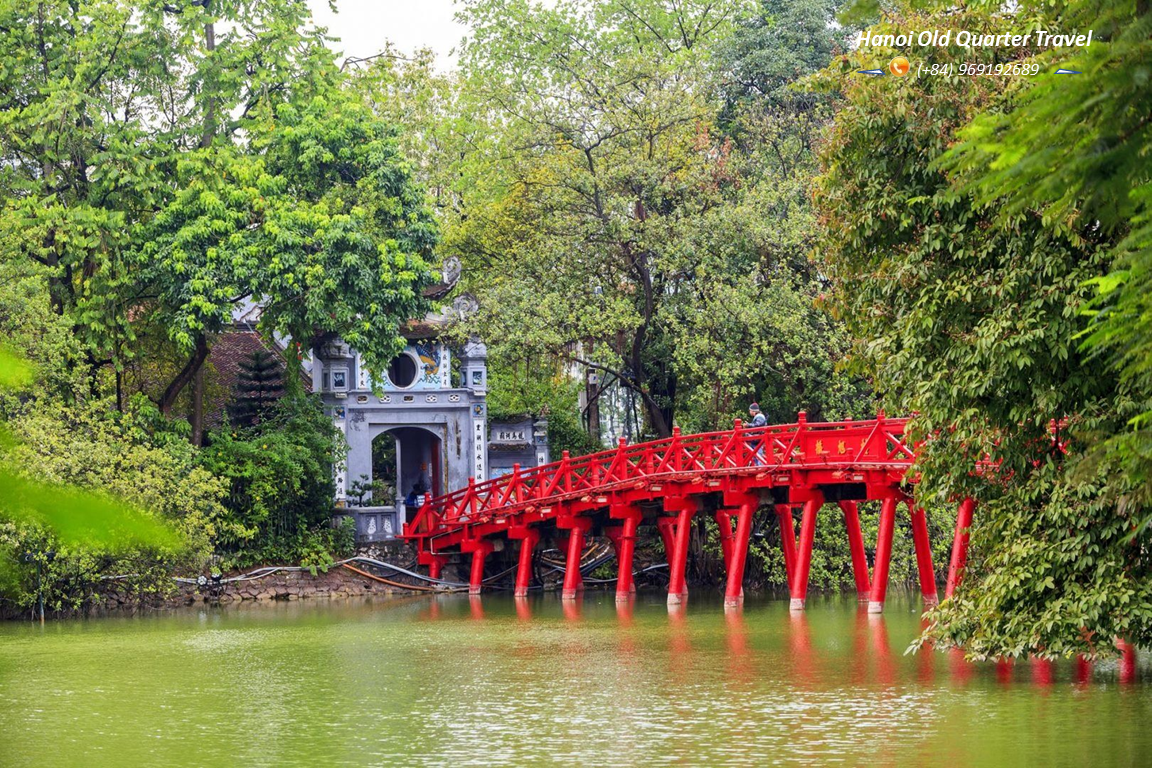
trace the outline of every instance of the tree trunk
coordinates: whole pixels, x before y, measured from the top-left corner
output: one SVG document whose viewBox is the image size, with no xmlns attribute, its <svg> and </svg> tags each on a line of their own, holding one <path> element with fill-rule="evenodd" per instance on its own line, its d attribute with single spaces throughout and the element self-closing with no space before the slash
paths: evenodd
<svg viewBox="0 0 1152 768">
<path fill-rule="evenodd" d="M 191 357 L 184 367 L 167 387 L 158 404 L 161 411 L 165 416 L 169 415 L 176 400 L 185 387 L 195 379 L 207 357 L 208 351 L 208 345 L 206 337 L 202 334 L 197 337 L 195 347 Z"/>
<path fill-rule="evenodd" d="M 204 368 L 202 364 L 197 370 L 192 382 L 192 409 L 190 422 L 191 428 L 191 441 L 194 446 L 202 446 L 204 425 Z"/>
<path fill-rule="evenodd" d="M 203 410 L 204 400 L 203 359 L 201 359 L 194 372 L 191 383 L 192 405 L 190 421 L 191 431 L 190 441 L 193 445 L 198 446 L 202 445 L 204 415 Z M 210 146 L 215 135 L 216 129 L 216 99 L 210 95 L 207 104 L 205 118 L 201 140 L 201 148 Z M 214 24 L 209 23 L 204 26 L 205 47 L 208 52 L 214 51 L 216 47 Z M 207 12 L 209 5 L 208 0 L 205 0 L 204 7 Z"/>
<path fill-rule="evenodd" d="M 599 405 L 599 392 L 601 381 L 599 372 L 586 366 L 585 371 L 585 400 L 586 404 L 587 428 L 589 435 L 599 444 L 601 440 Z M 588 357 L 592 358 L 593 342 L 587 341 Z"/>
</svg>

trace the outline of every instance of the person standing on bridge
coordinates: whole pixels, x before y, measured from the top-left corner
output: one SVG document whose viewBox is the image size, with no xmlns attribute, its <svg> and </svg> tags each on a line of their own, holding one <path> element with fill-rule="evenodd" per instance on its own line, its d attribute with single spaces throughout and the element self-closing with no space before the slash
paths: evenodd
<svg viewBox="0 0 1152 768">
<path fill-rule="evenodd" d="M 758 403 L 754 402 L 749 405 L 750 420 L 748 426 L 751 428 L 758 428 L 767 426 L 767 420 L 765 416 L 761 411 Z M 755 451 L 754 463 L 757 465 L 766 465 L 763 442 L 755 438 L 749 440 L 749 447 Z"/>
</svg>

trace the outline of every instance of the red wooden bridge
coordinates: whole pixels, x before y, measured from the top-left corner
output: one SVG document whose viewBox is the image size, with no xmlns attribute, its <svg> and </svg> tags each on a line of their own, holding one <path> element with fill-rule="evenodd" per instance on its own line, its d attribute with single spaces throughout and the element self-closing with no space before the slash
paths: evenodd
<svg viewBox="0 0 1152 768">
<path fill-rule="evenodd" d="M 902 503 L 909 513 L 924 603 L 935 604 L 937 595 L 925 513 L 913 500 L 915 449 L 903 439 L 907 419 L 879 418 L 863 421 L 808 423 L 803 412 L 794 424 L 747 428 L 739 421 L 728 431 L 682 436 L 677 429 L 670 438 L 631 445 L 622 440 L 617 448 L 573 459 L 565 453 L 560 461 L 482 482 L 427 501 L 404 529 L 403 536 L 418 546 L 418 560 L 437 578 L 452 555 L 471 555 L 470 593 L 480 593 L 486 556 L 516 540 L 519 544 L 514 594 L 526 595 L 531 581 L 533 552 L 543 538 L 557 539 L 566 558 L 562 597 L 570 600 L 582 588 L 581 559 L 587 535 L 601 532 L 614 544 L 618 566 L 617 599 L 626 599 L 633 591 L 633 555 L 639 525 L 656 524 L 664 542 L 669 568 L 668 602 L 681 603 L 687 596 L 685 573 L 692 520 L 696 514 L 709 514 L 718 524 L 727 577 L 725 605 L 739 604 L 754 512 L 762 505 L 772 505 L 779 523 L 793 610 L 804 608 L 817 516 L 825 505 L 835 503 L 844 517 L 858 594 L 873 613 L 883 611 L 896 517 Z M 964 498 L 960 503 L 945 596 L 952 594 L 965 564 L 974 500 Z M 856 504 L 870 499 L 882 502 L 873 568 L 869 570 Z M 800 531 L 797 542 L 793 508 L 802 507 Z"/>
</svg>

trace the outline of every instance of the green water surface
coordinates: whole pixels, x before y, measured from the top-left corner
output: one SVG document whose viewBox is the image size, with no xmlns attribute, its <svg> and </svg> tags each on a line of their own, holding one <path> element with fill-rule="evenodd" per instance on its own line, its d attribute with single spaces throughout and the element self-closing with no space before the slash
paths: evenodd
<svg viewBox="0 0 1152 768">
<path fill-rule="evenodd" d="M 0 765 L 90 766 L 667 764 L 1026 765 L 1152 765 L 1152 690 L 1141 683 L 1121 683 L 1115 662 L 1097 664 L 1087 681 L 1073 664 L 971 665 L 943 652 L 903 653 L 919 629 L 918 601 L 894 599 L 883 617 L 870 617 L 849 600 L 816 598 L 804 614 L 790 614 L 785 600 L 749 600 L 740 612 L 726 614 L 719 601 L 693 597 L 686 609 L 670 612 L 661 594 L 641 595 L 631 606 L 617 606 L 611 594 L 591 592 L 575 605 L 544 596 L 518 604 L 508 597 L 422 597 L 369 602 L 318 601 L 192 609 L 161 615 L 0 625 Z"/>
</svg>

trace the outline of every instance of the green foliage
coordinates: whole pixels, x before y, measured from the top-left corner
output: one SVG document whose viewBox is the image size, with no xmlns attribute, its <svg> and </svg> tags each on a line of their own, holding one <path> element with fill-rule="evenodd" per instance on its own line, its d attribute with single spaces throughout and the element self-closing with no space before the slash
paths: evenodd
<svg viewBox="0 0 1152 768">
<path fill-rule="evenodd" d="M 30 607 L 35 595 L 34 566 L 20 563 L 21 555 L 56 550 L 57 556 L 47 567 L 46 605 L 56 610 L 85 608 L 96 599 L 104 574 L 130 574 L 121 587 L 142 594 L 169 591 L 173 567 L 196 567 L 206 558 L 210 540 L 224 510 L 218 503 L 223 488 L 198 466 L 186 439 L 153 431 L 155 408 L 143 402 L 125 414 L 108 411 L 106 402 L 90 407 L 70 410 L 31 408 L 8 422 L 14 437 L 0 453 L 0 595 L 17 608 Z"/>
<path fill-rule="evenodd" d="M 3 390 L 16 391 L 20 397 L 34 391 L 47 391 L 57 396 L 72 397 L 82 385 L 82 353 L 68 322 L 53 311 L 47 287 L 47 270 L 39 265 L 21 263 L 7 255 L 0 244 L 0 327 L 3 331 L 4 344 L 9 354 L 2 367 L 16 379 L 0 385 L 0 401 L 4 398 Z M 19 356 L 21 360 L 13 359 L 12 354 Z"/>
<path fill-rule="evenodd" d="M 0 345 L 0 389 L 10 390 L 27 388 L 35 378 L 33 366 L 5 345 Z"/>
<path fill-rule="evenodd" d="M 197 465 L 197 456 L 180 431 L 172 431 L 150 403 L 138 398 L 124 414 L 113 410 L 106 401 L 68 408 L 41 403 L 12 419 L 8 425 L 17 440 L 4 454 L 6 465 L 24 472 L 36 482 L 25 481 L 26 498 L 45 504 L 24 519 L 52 529 L 65 542 L 111 546 L 118 540 L 132 540 L 124 534 L 138 527 L 144 540 L 172 549 L 179 541 L 156 521 L 171 520 L 199 552 L 203 552 L 221 524 L 222 485 Z M 96 492 L 91 504 L 80 504 L 79 491 L 68 489 L 89 489 Z M 96 503 L 105 493 L 133 505 L 130 510 L 109 500 Z M 114 522 L 118 514 L 123 517 L 123 524 Z"/>
<path fill-rule="evenodd" d="M 489 360 L 489 388 L 488 399 L 489 417 L 494 420 L 515 418 L 527 415 L 546 418 L 548 422 L 549 451 L 554 460 L 558 460 L 565 450 L 572 456 L 579 456 L 605 449 L 585 429 L 578 413 L 579 382 L 564 373 L 563 365 L 555 361 L 550 365 L 508 360 L 494 357 Z"/>
<path fill-rule="evenodd" d="M 243 151 L 215 148 L 185 159 L 178 168 L 180 189 L 170 203 L 140 229 L 140 249 L 131 257 L 141 265 L 141 278 L 154 286 L 160 297 L 153 319 L 166 325 L 173 340 L 190 349 L 197 335 L 217 330 L 230 321 L 238 300 L 249 296 L 264 307 L 260 322 L 265 332 L 278 332 L 309 344 L 326 334 L 337 334 L 363 354 L 372 370 L 383 371 L 402 346 L 398 325 L 428 309 L 419 291 L 432 280 L 425 261 L 436 238 L 419 189 L 413 186 L 397 154 L 392 128 L 373 115 L 353 93 L 335 89 L 299 104 L 285 104 L 251 122 L 252 143 Z"/>
<path fill-rule="evenodd" d="M 422 297 L 437 230 L 401 151 L 398 132 L 337 69 L 323 31 L 312 25 L 307 3 L 285 0 L 137 4 L 115 0 L 49 1 L 36 4 L 0 3 L 0 284 L 0 384 L 21 388 L 0 394 L 0 410 L 19 441 L 3 440 L 0 470 L 5 518 L 8 547 L 54 546 L 62 555 L 49 566 L 60 585 L 60 606 L 86 604 L 101 573 L 150 574 L 198 566 L 218 546 L 236 563 L 265 556 L 321 565 L 351 545 L 347 530 L 328 529 L 334 437 L 320 410 L 301 396 L 284 397 L 261 425 L 221 432 L 203 453 L 186 444 L 194 431 L 167 421 L 215 339 L 244 300 L 262 304 L 262 330 L 292 338 L 303 351 L 338 334 L 362 353 L 369 367 L 382 372 L 402 343 L 397 327 L 430 308 Z M 191 545 L 178 557 L 166 521 Z M 241 403 L 263 411 L 274 391 Z M 119 547 L 117 533 L 131 533 L 134 550 Z M 127 505 L 76 488 L 110 491 Z M 7 569 L 17 583 L 28 569 Z"/>
<path fill-rule="evenodd" d="M 1147 641 L 1152 611 L 1145 543 L 1126 541 L 1140 508 L 1105 502 L 1108 490 L 1128 487 L 1124 476 L 1082 463 L 1089 434 L 1113 432 L 1125 422 L 1126 396 L 1078 347 L 1087 322 L 1080 310 L 1110 262 L 1108 233 L 1086 222 L 1072 223 L 1057 207 L 996 205 L 981 187 L 976 167 L 950 178 L 948 149 L 959 140 L 974 139 L 989 121 L 1002 124 L 1027 87 L 1021 78 L 928 77 L 853 79 L 846 75 L 896 53 L 871 49 L 840 58 L 820 78 L 831 87 L 849 86 L 822 156 L 826 167 L 817 195 L 824 228 L 821 246 L 834 287 L 828 301 L 856 339 L 853 351 L 858 370 L 871 378 L 890 412 L 916 412 L 914 436 L 930 438 L 919 450 L 920 493 L 928 504 L 952 507 L 968 494 L 980 500 L 973 532 L 973 561 L 957 599 L 937 611 L 930 636 L 964 646 L 977 657 L 1105 651 L 1115 636 Z M 1007 14 L 974 9 L 899 14 L 878 25 L 881 31 L 933 28 L 996 32 L 1032 24 L 1046 11 L 1026 4 Z M 920 48 L 925 66 L 944 61 L 1000 63 L 1032 54 L 1019 48 Z M 988 190 L 1010 190 L 1015 181 L 994 175 L 1029 154 L 1025 150 L 991 167 Z M 1054 422 L 1067 455 L 1052 443 Z M 987 459 L 998 463 L 976 473 L 977 462 Z M 1064 26 L 1054 18 L 1040 28 Z"/>
<path fill-rule="evenodd" d="M 120 0 L 0 6 L 0 28 L 10 31 L 0 45 L 0 210 L 0 240 L 4 257 L 46 268 L 53 311 L 68 318 L 85 352 L 89 384 L 99 388 L 101 370 L 111 367 L 121 388 L 135 358 L 143 352 L 170 359 L 129 384 L 149 392 L 167 413 L 201 364 L 212 334 L 222 328 L 239 302 L 248 298 L 264 304 L 263 329 L 292 337 L 305 346 L 337 333 L 359 349 L 373 370 L 382 371 L 399 347 L 398 324 L 428 309 L 420 291 L 431 279 L 426 264 L 436 234 L 422 197 L 398 153 L 394 129 L 371 111 L 358 92 L 345 86 L 321 31 L 311 25 L 307 4 L 289 0 L 151 5 L 144 9 Z"/>
<path fill-rule="evenodd" d="M 1035 59 L 1046 68 L 1061 66 L 1085 72 L 1082 78 L 1036 78 L 1034 83 L 1007 94 L 996 106 L 974 117 L 944 161 L 956 174 L 961 188 L 1009 216 L 1040 209 L 1046 229 L 1074 239 L 1082 238 L 1106 248 L 1111 267 L 1108 274 L 1094 274 L 1089 281 L 1097 293 L 1085 311 L 1093 320 L 1084 331 L 1084 346 L 1098 366 L 1107 366 L 1119 376 L 1125 396 L 1131 400 L 1122 410 L 1128 425 L 1079 436 L 1096 442 L 1091 462 L 1109 462 L 1127 482 L 1106 484 L 1103 490 L 1123 507 L 1148 507 L 1152 502 L 1152 274 L 1152 130 L 1146 117 L 1152 110 L 1152 8 L 1147 3 L 1071 1 L 1050 6 L 1022 7 L 1019 23 L 1040 19 L 1065 28 L 1093 29 L 1094 43 L 1070 56 L 1059 49 L 1039 53 Z"/>
<path fill-rule="evenodd" d="M 409 151 L 420 155 L 445 228 L 445 249 L 463 255 L 465 287 L 480 298 L 481 310 L 462 331 L 482 332 L 489 343 L 494 377 L 556 359 L 594 368 L 632 392 L 644 409 L 647 434 L 668 434 L 674 421 L 689 429 L 726 427 L 752 399 L 769 403 L 773 418 L 790 419 L 802 408 L 817 418 L 867 411 L 862 383 L 834 369 L 846 341 L 840 328 L 812 306 L 823 284 L 819 268 L 808 261 L 814 219 L 809 201 L 814 136 L 829 115 L 826 96 L 786 90 L 840 44 L 827 2 L 742 4 L 572 1 L 545 8 L 511 0 L 468 3 L 461 16 L 472 26 L 458 78 L 433 76 L 423 59 L 406 68 L 389 59 L 361 74 L 382 113 L 415 116 Z M 555 410 L 549 415 L 555 431 L 567 428 Z"/>
<path fill-rule="evenodd" d="M 332 464 L 342 444 L 333 426 L 315 398 L 293 390 L 277 402 L 267 418 L 251 428 L 225 428 L 212 433 L 201 457 L 204 468 L 228 484 L 229 490 L 224 502 L 230 526 L 216 535 L 217 548 L 233 566 L 240 567 L 258 562 L 284 560 L 292 562 L 315 550 L 330 536 L 328 532 L 334 494 Z"/>
</svg>

